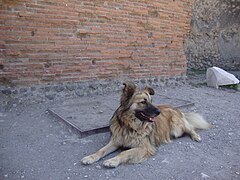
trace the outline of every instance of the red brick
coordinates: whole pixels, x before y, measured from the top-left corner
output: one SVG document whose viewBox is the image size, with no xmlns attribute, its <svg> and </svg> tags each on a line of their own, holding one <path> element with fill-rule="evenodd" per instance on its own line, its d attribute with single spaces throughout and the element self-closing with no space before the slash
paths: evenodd
<svg viewBox="0 0 240 180">
<path fill-rule="evenodd" d="M 183 39 L 188 32 L 190 27 L 190 19 L 192 11 L 193 0 L 165 1 L 158 1 L 154 0 L 150 1 L 96 1 L 92 0 L 88 1 L 70 1 L 55 0 L 51 1 L 41 0 L 36 2 L 29 0 L 22 0 L 18 1 L 4 1 L 0 9 L 1 16 L 0 19 L 1 24 L 0 29 L 1 45 L 1 62 L 4 66 L 4 70 L 0 72 L 0 78 L 4 77 L 9 78 L 16 84 L 40 83 L 93 80 L 104 78 L 111 79 L 121 77 L 139 78 L 157 76 L 177 76 L 186 73 L 186 63 L 183 46 Z"/>
</svg>

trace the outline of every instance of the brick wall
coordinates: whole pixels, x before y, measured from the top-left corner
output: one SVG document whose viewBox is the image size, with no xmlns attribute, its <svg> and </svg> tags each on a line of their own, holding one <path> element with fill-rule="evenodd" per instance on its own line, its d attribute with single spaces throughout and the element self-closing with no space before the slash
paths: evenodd
<svg viewBox="0 0 240 180">
<path fill-rule="evenodd" d="M 54 0 L 50 1 L 42 0 L 0 0 L 0 23 L 0 82 L 24 85 L 29 84 L 39 84 L 53 82 L 72 82 L 89 80 L 123 78 L 131 78 L 171 76 L 180 76 L 185 74 L 186 70 L 186 61 L 183 46 L 183 42 L 184 36 L 188 33 L 193 0 L 140 0 L 136 1 L 124 0 Z"/>
</svg>

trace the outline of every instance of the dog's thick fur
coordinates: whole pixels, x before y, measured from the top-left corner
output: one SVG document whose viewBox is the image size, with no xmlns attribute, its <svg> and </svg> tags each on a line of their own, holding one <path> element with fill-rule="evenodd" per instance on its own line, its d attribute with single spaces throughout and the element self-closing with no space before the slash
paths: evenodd
<svg viewBox="0 0 240 180">
<path fill-rule="evenodd" d="M 171 136 L 176 138 L 182 136 L 184 133 L 189 134 L 194 141 L 201 141 L 200 136 L 195 132 L 194 128 L 204 129 L 208 129 L 211 125 L 204 120 L 202 116 L 196 113 L 184 113 L 176 109 L 166 105 L 153 106 L 152 103 L 151 95 L 154 95 L 154 89 L 147 87 L 141 91 L 137 91 L 135 84 L 131 82 L 126 82 L 124 85 L 119 107 L 115 112 L 110 122 L 111 138 L 109 143 L 92 155 L 84 157 L 81 161 L 84 164 L 91 164 L 110 153 L 120 148 L 126 148 L 129 150 L 122 151 L 119 155 L 103 162 L 104 166 L 109 167 L 116 167 L 122 163 L 140 163 L 156 153 L 156 147 L 163 143 L 167 143 L 171 142 Z"/>
</svg>

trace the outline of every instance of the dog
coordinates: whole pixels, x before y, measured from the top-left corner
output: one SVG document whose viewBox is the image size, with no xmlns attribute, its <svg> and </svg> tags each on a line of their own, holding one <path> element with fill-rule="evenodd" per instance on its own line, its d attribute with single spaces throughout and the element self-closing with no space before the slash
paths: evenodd
<svg viewBox="0 0 240 180">
<path fill-rule="evenodd" d="M 109 143 L 94 154 L 85 157 L 80 161 L 84 164 L 91 164 L 97 161 L 103 157 L 121 148 L 125 148 L 126 149 L 116 156 L 103 162 L 104 167 L 116 167 L 123 163 L 139 163 L 145 161 L 156 153 L 156 149 L 160 144 L 171 142 L 171 137 L 177 138 L 181 136 L 185 133 L 189 135 L 195 141 L 200 142 L 201 138 L 199 134 L 196 133 L 195 128 L 202 129 L 207 129 L 212 126 L 199 114 L 195 113 L 184 113 L 179 110 L 167 105 L 162 105 L 154 106 L 152 103 L 152 97 L 155 93 L 153 89 L 149 87 L 146 87 L 142 90 L 137 90 L 136 85 L 132 82 L 125 82 L 120 101 L 120 105 L 113 115 L 110 121 L 110 125 L 111 137 Z"/>
</svg>

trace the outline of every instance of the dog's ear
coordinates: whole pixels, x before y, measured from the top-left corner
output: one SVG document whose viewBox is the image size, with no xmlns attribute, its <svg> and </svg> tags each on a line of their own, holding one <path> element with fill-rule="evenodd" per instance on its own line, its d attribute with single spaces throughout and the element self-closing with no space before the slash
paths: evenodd
<svg viewBox="0 0 240 180">
<path fill-rule="evenodd" d="M 122 91 L 121 102 L 122 105 L 128 102 L 128 101 L 132 96 L 135 92 L 136 90 L 136 85 L 132 82 L 128 81 L 128 82 L 123 83 L 124 87 Z"/>
<path fill-rule="evenodd" d="M 150 95 L 154 95 L 155 93 L 155 91 L 150 87 L 145 87 L 145 89 L 144 90 L 148 92 Z"/>
</svg>

